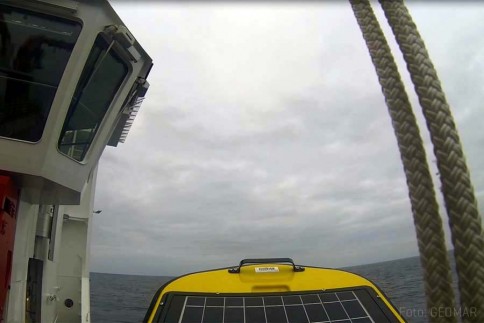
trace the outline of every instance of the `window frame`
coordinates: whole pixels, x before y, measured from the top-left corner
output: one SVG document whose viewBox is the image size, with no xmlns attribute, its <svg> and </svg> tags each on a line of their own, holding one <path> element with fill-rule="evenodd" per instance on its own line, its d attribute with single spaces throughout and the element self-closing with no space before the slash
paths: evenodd
<svg viewBox="0 0 484 323">
<path fill-rule="evenodd" d="M 64 122 L 56 142 L 56 149 L 61 155 L 80 164 L 87 164 L 92 154 L 92 146 L 95 145 L 98 140 L 100 134 L 104 129 L 108 118 L 113 112 L 118 116 L 122 109 L 116 112 L 112 111 L 113 105 L 120 103 L 121 93 L 126 87 L 127 82 L 132 75 L 133 68 L 132 63 L 128 56 L 124 52 L 122 46 L 109 35 L 105 32 L 101 31 L 94 36 L 91 46 L 83 64 L 83 68 L 78 78 L 70 100 L 69 107 L 65 113 Z M 118 59 L 121 61 L 126 68 L 126 73 L 124 77 L 110 101 L 103 116 L 100 121 L 98 126 L 90 142 L 88 147 L 83 155 L 81 161 L 65 153 L 60 149 L 62 140 L 65 134 L 65 129 L 72 115 L 76 111 L 77 105 L 71 112 L 71 106 L 75 95 L 81 81 L 89 58 L 96 45 L 98 38 L 100 38 L 105 42 L 106 46 L 103 50 L 108 50 L 106 53 L 113 51 Z M 93 75 L 92 73 L 93 69 L 92 68 L 89 78 Z M 109 134 L 106 139 L 109 140 Z"/>
</svg>

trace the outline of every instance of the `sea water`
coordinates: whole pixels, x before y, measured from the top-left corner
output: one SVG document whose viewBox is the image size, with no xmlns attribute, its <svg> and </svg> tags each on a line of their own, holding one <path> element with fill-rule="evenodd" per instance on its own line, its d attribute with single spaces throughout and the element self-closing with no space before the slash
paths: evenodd
<svg viewBox="0 0 484 323">
<path fill-rule="evenodd" d="M 153 296 L 160 286 L 172 278 L 164 276 L 141 276 L 95 273 L 91 273 L 91 321 L 97 323 L 126 322 L 133 323 L 142 321 Z M 423 281 L 419 257 L 408 258 L 347 268 L 345 270 L 359 274 L 371 280 L 386 294 L 399 312 L 410 322 L 424 323 L 428 321 L 427 313 L 425 305 L 425 298 Z M 454 275 L 453 279 L 455 293 L 456 287 L 455 267 L 453 268 Z"/>
</svg>

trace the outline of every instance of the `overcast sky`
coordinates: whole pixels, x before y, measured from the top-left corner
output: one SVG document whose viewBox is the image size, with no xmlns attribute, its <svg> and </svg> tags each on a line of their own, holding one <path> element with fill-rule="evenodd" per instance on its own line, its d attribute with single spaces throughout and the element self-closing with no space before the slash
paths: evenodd
<svg viewBox="0 0 484 323">
<path fill-rule="evenodd" d="M 115 148 L 107 147 L 100 162 L 95 208 L 104 211 L 93 218 L 91 271 L 155 275 L 177 275 L 192 271 L 233 265 L 245 257 L 291 257 L 299 264 L 334 267 L 363 264 L 418 255 L 418 251 L 404 176 L 391 124 L 370 58 L 348 2 L 267 3 L 221 2 L 146 2 L 113 2 L 113 6 L 133 34 L 155 61 L 149 79 L 151 87 L 125 143 Z M 482 211 L 484 183 L 484 131 L 484 4 L 477 1 L 463 4 L 448 2 L 409 2 L 408 6 L 419 28 L 441 79 L 458 126 Z M 398 59 L 405 81 L 408 77 L 378 4 L 373 5 Z M 428 137 L 412 87 L 408 86 L 429 152 Z M 428 155 L 435 173 L 434 156 Z M 445 227 L 448 217 L 443 213 Z"/>
</svg>

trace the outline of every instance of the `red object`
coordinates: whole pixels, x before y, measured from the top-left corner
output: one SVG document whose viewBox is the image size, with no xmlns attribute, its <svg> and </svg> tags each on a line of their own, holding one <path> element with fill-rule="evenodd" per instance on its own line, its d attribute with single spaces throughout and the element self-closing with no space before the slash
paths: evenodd
<svg viewBox="0 0 484 323">
<path fill-rule="evenodd" d="M 18 190 L 15 186 L 11 178 L 7 176 L 0 176 L 0 321 L 3 316 L 7 292 L 10 287 L 10 283 L 12 264 L 12 260 L 14 244 L 15 231 L 17 216 L 18 199 L 19 195 Z"/>
</svg>

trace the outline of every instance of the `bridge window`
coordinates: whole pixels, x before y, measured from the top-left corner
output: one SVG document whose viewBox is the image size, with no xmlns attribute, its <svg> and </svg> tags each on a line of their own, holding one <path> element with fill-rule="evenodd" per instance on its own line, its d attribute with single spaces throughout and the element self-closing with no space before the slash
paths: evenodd
<svg viewBox="0 0 484 323">
<path fill-rule="evenodd" d="M 15 8 L 0 4 L 0 136 L 33 142 L 40 141 L 57 89 L 66 66 L 81 29 L 81 24 L 68 20 Z"/>
<path fill-rule="evenodd" d="M 106 113 L 123 81 L 128 73 L 128 66 L 115 52 L 110 44 L 104 38 L 101 33 L 97 38 L 89 56 L 74 94 L 63 128 L 59 141 L 59 150 L 63 153 L 78 161 L 83 161 Z"/>
</svg>

